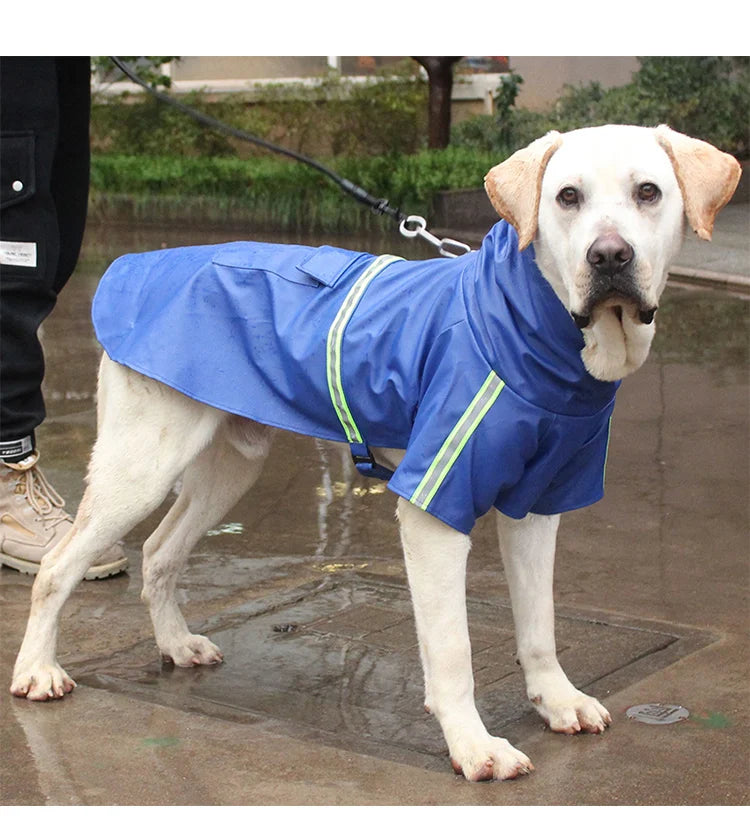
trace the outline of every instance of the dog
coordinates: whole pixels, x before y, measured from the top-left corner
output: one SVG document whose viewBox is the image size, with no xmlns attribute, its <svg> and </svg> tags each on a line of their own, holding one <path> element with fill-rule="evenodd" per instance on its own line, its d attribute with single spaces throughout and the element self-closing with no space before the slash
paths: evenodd
<svg viewBox="0 0 750 825">
<path fill-rule="evenodd" d="M 488 171 L 484 186 L 500 219 L 477 251 L 452 261 L 410 262 L 325 247 L 321 250 L 245 243 L 127 256 L 111 266 L 94 301 L 94 322 L 105 349 L 99 375 L 98 430 L 84 495 L 71 533 L 45 557 L 33 588 L 29 622 L 14 671 L 11 693 L 34 701 L 63 697 L 76 685 L 56 661 L 57 622 L 64 602 L 95 558 L 160 505 L 180 477 L 182 490 L 143 550 L 143 591 L 161 654 L 180 666 L 212 665 L 223 657 L 211 640 L 190 632 L 175 600 L 176 580 L 191 549 L 257 479 L 276 427 L 348 442 L 359 470 L 386 478 L 398 496 L 397 511 L 425 681 L 425 706 L 441 724 L 454 770 L 471 781 L 514 778 L 534 770 L 528 756 L 486 730 L 475 707 L 464 577 L 473 522 L 493 506 L 512 602 L 518 654 L 530 702 L 552 731 L 601 733 L 612 721 L 604 706 L 572 685 L 557 661 L 554 635 L 553 566 L 560 513 L 599 499 L 611 411 L 618 382 L 645 362 L 654 334 L 654 315 L 687 221 L 700 238 L 710 240 L 716 215 L 734 193 L 741 172 L 735 159 L 703 141 L 660 127 L 602 126 L 565 133 L 551 132 Z"/>
</svg>

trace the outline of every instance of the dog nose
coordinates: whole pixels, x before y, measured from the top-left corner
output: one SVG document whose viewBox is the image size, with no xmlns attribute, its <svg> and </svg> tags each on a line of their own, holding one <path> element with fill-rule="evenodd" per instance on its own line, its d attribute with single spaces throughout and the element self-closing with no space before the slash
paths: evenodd
<svg viewBox="0 0 750 825">
<path fill-rule="evenodd" d="M 612 276 L 622 272 L 627 265 L 631 262 L 634 256 L 634 249 L 617 233 L 608 233 L 598 237 L 589 248 L 586 254 L 586 260 L 599 274 Z"/>
</svg>

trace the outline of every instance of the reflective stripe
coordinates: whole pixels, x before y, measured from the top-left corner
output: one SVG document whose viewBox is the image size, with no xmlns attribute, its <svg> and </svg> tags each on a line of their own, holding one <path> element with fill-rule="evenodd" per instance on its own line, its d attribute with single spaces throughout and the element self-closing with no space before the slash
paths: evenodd
<svg viewBox="0 0 750 825">
<path fill-rule="evenodd" d="M 373 261 L 357 280 L 348 293 L 329 330 L 326 351 L 326 368 L 329 391 L 334 408 L 349 442 L 363 443 L 363 441 L 347 403 L 343 388 L 341 373 L 341 354 L 344 331 L 366 289 L 375 276 L 388 265 L 403 258 L 391 255 L 382 255 Z"/>
<path fill-rule="evenodd" d="M 612 416 L 610 415 L 608 422 L 607 429 L 607 441 L 605 451 L 605 455 L 602 470 L 602 489 L 604 489 L 606 480 L 606 469 L 610 443 L 611 433 Z"/>
<path fill-rule="evenodd" d="M 498 397 L 506 383 L 491 370 L 489 375 L 445 441 L 411 498 L 411 503 L 425 510 L 439 489 L 445 477 L 458 458 L 469 439 Z"/>
</svg>

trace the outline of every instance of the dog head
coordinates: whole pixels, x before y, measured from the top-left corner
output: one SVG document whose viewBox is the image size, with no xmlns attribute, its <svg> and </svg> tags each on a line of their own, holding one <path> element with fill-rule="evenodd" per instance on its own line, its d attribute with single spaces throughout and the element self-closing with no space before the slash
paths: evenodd
<svg viewBox="0 0 750 825">
<path fill-rule="evenodd" d="M 667 279 L 667 268 L 681 245 L 685 216 L 700 238 L 710 240 L 716 215 L 732 196 L 741 175 L 738 161 L 709 144 L 675 132 L 668 127 L 602 126 L 546 135 L 492 169 L 485 178 L 485 188 L 496 211 L 517 229 L 521 250 L 533 242 L 537 264 L 585 335 L 582 357 L 589 373 L 602 380 L 616 380 L 638 368 L 647 356 L 654 333 L 653 317 Z"/>
</svg>

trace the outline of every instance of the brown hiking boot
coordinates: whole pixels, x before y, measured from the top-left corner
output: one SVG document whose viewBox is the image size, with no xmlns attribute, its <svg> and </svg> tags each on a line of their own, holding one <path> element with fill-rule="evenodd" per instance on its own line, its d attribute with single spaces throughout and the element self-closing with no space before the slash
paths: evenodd
<svg viewBox="0 0 750 825">
<path fill-rule="evenodd" d="M 0 566 L 7 566 L 24 573 L 34 575 L 38 572 L 42 557 L 66 535 L 72 526 L 72 519 L 64 509 L 65 502 L 46 479 L 36 464 L 40 455 L 35 451 L 31 456 L 18 463 L 0 462 Z M 126 570 L 128 562 L 119 545 L 114 545 L 103 553 L 85 574 L 84 579 L 97 579 L 109 577 Z"/>
</svg>

